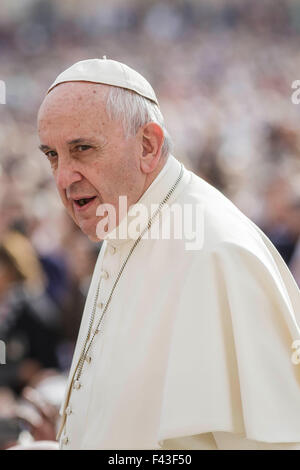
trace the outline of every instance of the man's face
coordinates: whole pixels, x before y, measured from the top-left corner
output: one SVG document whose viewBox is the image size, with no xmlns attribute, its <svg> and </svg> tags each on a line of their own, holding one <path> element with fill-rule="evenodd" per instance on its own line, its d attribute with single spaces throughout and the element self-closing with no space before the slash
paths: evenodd
<svg viewBox="0 0 300 470">
<path fill-rule="evenodd" d="M 98 241 L 96 234 L 96 226 L 100 219 L 96 214 L 97 207 L 101 204 L 111 204 L 116 208 L 117 224 L 119 221 L 118 203 L 120 195 L 127 196 L 127 203 L 128 207 L 138 201 L 144 190 L 146 178 L 140 167 L 140 157 L 142 153 L 141 139 L 139 135 L 125 139 L 122 124 L 118 122 L 109 120 L 105 108 L 105 104 L 108 87 L 102 85 L 79 82 L 80 83 L 63 83 L 54 88 L 46 97 L 40 108 L 38 118 L 38 130 L 41 143 L 41 148 L 49 160 L 60 196 L 68 212 L 81 229 L 91 240 Z"/>
</svg>

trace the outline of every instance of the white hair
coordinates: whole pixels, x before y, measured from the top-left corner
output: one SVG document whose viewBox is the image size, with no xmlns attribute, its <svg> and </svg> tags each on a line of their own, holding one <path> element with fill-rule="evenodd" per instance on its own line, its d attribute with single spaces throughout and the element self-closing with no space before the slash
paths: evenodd
<svg viewBox="0 0 300 470">
<path fill-rule="evenodd" d="M 109 86 L 109 90 L 106 103 L 106 111 L 110 120 L 118 120 L 122 121 L 124 132 L 126 138 L 136 135 L 140 127 L 150 122 L 154 122 L 162 128 L 164 135 L 164 139 L 162 149 L 162 157 L 167 157 L 171 151 L 172 143 L 170 136 L 165 127 L 163 116 L 158 106 L 150 100 L 130 90 L 113 86 Z"/>
</svg>

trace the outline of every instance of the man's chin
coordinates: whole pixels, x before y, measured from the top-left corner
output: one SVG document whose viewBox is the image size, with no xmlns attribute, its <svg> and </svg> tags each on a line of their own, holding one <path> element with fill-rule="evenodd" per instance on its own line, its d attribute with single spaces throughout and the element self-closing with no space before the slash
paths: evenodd
<svg viewBox="0 0 300 470">
<path fill-rule="evenodd" d="M 86 233 L 86 234 L 90 241 L 95 242 L 93 243 L 98 243 L 104 240 L 99 239 L 96 235 L 94 235 L 90 234 Z"/>
<path fill-rule="evenodd" d="M 99 217 L 95 220 L 91 220 L 85 219 L 77 220 L 75 217 L 73 218 L 76 224 L 85 235 L 93 242 L 99 243 L 105 239 L 109 233 L 115 229 L 115 222 L 108 224 L 106 215 L 103 219 L 103 223 L 101 223 L 102 219 L 103 218 Z"/>
<path fill-rule="evenodd" d="M 97 243 L 98 241 L 98 243 L 102 241 L 102 239 L 97 236 L 96 230 L 96 226 L 93 225 L 93 226 L 86 224 L 83 223 L 78 225 L 83 234 L 87 236 L 88 237 L 90 241 Z"/>
</svg>

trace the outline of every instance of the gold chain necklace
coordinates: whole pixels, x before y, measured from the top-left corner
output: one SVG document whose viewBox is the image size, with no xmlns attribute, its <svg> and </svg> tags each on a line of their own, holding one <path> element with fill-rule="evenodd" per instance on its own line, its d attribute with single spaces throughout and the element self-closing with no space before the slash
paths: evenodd
<svg viewBox="0 0 300 470">
<path fill-rule="evenodd" d="M 100 287 L 100 280 L 98 284 L 94 300 L 92 313 L 90 319 L 87 335 L 73 377 L 73 388 L 79 389 L 81 385 L 79 380 L 81 376 L 85 360 L 89 361 L 88 353 L 96 335 L 99 331 L 99 329 L 105 314 L 111 301 L 113 294 L 121 276 L 128 261 L 135 249 L 144 235 L 150 228 L 164 205 L 169 199 L 183 176 L 183 166 L 181 163 L 181 170 L 177 179 L 165 197 L 161 202 L 159 206 L 147 223 L 147 225 L 135 241 L 122 265 L 118 274 L 115 280 L 109 296 L 97 325 L 89 342 L 92 330 L 92 326 L 94 321 L 99 293 Z"/>
</svg>

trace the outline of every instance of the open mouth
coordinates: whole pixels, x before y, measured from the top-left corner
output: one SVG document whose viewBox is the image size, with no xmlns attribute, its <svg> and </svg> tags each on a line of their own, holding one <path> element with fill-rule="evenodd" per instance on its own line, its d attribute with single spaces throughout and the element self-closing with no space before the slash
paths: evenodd
<svg viewBox="0 0 300 470">
<path fill-rule="evenodd" d="M 88 198 L 83 198 L 75 200 L 74 199 L 74 203 L 75 203 L 77 207 L 82 207 L 88 204 L 93 201 L 96 197 L 96 196 Z"/>
</svg>

